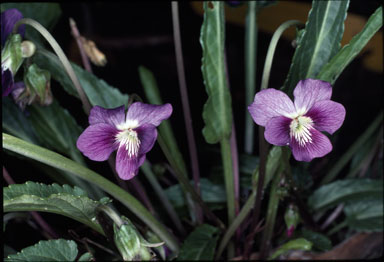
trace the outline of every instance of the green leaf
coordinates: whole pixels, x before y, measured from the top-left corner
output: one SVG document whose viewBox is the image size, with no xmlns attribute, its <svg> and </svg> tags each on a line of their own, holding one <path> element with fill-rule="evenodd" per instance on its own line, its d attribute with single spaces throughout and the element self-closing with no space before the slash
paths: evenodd
<svg viewBox="0 0 384 262">
<path fill-rule="evenodd" d="M 322 234 L 312 231 L 305 229 L 304 228 L 301 232 L 301 236 L 306 239 L 313 243 L 313 248 L 324 252 L 332 249 L 332 243 L 330 239 L 326 236 Z"/>
<path fill-rule="evenodd" d="M 366 179 L 346 179 L 344 180 L 339 180 L 329 184 L 320 187 L 312 194 L 308 200 L 308 204 L 312 209 L 319 210 L 324 210 L 328 208 L 344 202 L 352 200 L 361 198 L 366 196 L 375 197 L 373 196 L 382 197 L 383 191 L 382 180 Z"/>
<path fill-rule="evenodd" d="M 39 96 L 43 104 L 45 102 L 48 97 L 46 97 L 47 91 L 46 92 L 47 89 L 50 85 L 50 81 L 51 77 L 49 71 L 40 69 L 36 64 L 31 64 L 27 69 L 24 74 L 24 82 L 27 87 L 28 88 Z"/>
<path fill-rule="evenodd" d="M 223 139 L 229 139 L 231 132 L 232 120 L 231 96 L 227 85 L 225 71 L 225 65 L 224 60 L 225 56 L 224 52 L 225 38 L 224 15 L 223 2 L 216 1 L 204 2 L 204 20 L 201 28 L 200 41 L 203 50 L 202 65 L 202 70 L 205 87 L 208 95 L 208 99 L 203 108 L 203 117 L 205 124 L 202 132 L 207 143 L 213 144 L 218 142 Z"/>
<path fill-rule="evenodd" d="M 347 217 L 346 220 L 349 227 L 359 232 L 379 232 L 383 231 L 383 193 L 381 196 L 376 198 L 370 197 L 359 199 L 356 201 L 350 201 L 344 206 L 344 211 Z"/>
<path fill-rule="evenodd" d="M 201 178 L 200 183 L 200 188 L 202 196 L 203 201 L 207 203 L 223 203 L 226 201 L 226 197 L 225 190 L 223 186 L 214 184 L 209 180 L 205 178 Z M 174 207 L 178 208 L 186 205 L 181 189 L 180 184 L 176 184 L 166 189 L 165 192 Z M 190 182 L 193 184 L 193 181 Z"/>
<path fill-rule="evenodd" d="M 37 21 L 44 26 L 47 30 L 52 30 L 61 15 L 61 11 L 60 4 L 56 3 L 1 3 L 1 12 L 8 9 L 12 8 L 16 8 L 22 13 L 24 18 L 29 18 L 33 19 Z M 29 39 L 33 41 L 38 42 L 41 44 L 44 42 L 43 38 L 33 27 L 26 26 L 25 38 Z"/>
<path fill-rule="evenodd" d="M 2 135 L 3 148 L 10 151 L 38 161 L 61 170 L 64 170 L 97 186 L 118 200 L 147 225 L 155 233 L 164 241 L 171 250 L 177 252 L 179 248 L 178 243 L 172 235 L 166 230 L 162 224 L 158 222 L 144 206 L 135 198 L 127 192 L 111 182 L 99 174 L 65 157 L 61 155 L 17 138 L 4 133 Z"/>
<path fill-rule="evenodd" d="M 362 30 L 362 31 L 353 37 L 349 44 L 345 45 L 322 69 L 316 78 L 333 83 L 334 83 L 343 71 L 349 64 L 361 51 L 377 31 L 382 27 L 383 23 L 383 16 L 382 7 L 379 7 L 371 16 Z"/>
<path fill-rule="evenodd" d="M 283 254 L 291 250 L 302 250 L 306 251 L 311 250 L 312 246 L 312 243 L 309 241 L 303 238 L 299 238 L 297 239 L 291 240 L 278 248 L 268 259 L 269 260 L 274 259 Z"/>
<path fill-rule="evenodd" d="M 87 252 L 83 254 L 83 256 L 82 254 L 78 260 L 79 261 L 95 261 L 95 260 L 91 253 Z"/>
<path fill-rule="evenodd" d="M 4 261 L 75 261 L 78 251 L 76 242 L 70 240 L 58 239 L 56 240 L 41 241 L 37 244 L 23 249 L 15 255 L 9 255 Z"/>
<path fill-rule="evenodd" d="M 346 17 L 349 4 L 349 1 L 313 1 L 312 8 L 309 13 L 308 19 L 301 40 L 294 54 L 292 62 L 284 87 L 291 95 L 292 90 L 300 80 L 316 77 L 324 65 L 328 63 L 333 56 L 340 50 L 340 42 L 342 38 L 344 29 L 344 21 Z"/>
<path fill-rule="evenodd" d="M 4 212 L 31 211 L 37 211 L 54 213 L 66 216 L 76 220 L 89 226 L 101 233 L 103 232 L 100 226 L 96 221 L 96 208 L 101 204 L 87 197 L 85 192 L 79 188 L 72 188 L 66 185 L 62 187 L 56 184 L 50 185 L 45 185 L 32 182 L 28 182 L 20 185 L 15 184 L 4 188 L 3 194 L 4 198 L 3 203 Z"/>
<path fill-rule="evenodd" d="M 128 95 L 122 93 L 116 88 L 109 85 L 103 80 L 90 73 L 73 63 L 71 64 L 90 102 L 93 106 L 97 105 L 106 108 L 115 108 L 122 105 L 127 105 L 128 99 Z M 76 97 L 79 97 L 76 90 L 58 58 L 52 53 L 46 50 L 38 49 L 36 53 L 33 57 L 36 64 L 52 73 L 52 78 L 59 82 L 67 93 Z"/>
<path fill-rule="evenodd" d="M 218 228 L 205 224 L 199 226 L 187 237 L 182 246 L 177 260 L 197 261 L 198 260 L 213 260 L 214 256 L 214 252 L 216 245 L 218 237 L 217 232 L 218 234 Z"/>
</svg>

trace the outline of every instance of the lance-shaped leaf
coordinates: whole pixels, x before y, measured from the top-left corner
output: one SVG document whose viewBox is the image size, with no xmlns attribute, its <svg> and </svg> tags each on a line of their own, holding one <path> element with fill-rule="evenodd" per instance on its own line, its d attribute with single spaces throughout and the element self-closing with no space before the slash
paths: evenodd
<svg viewBox="0 0 384 262">
<path fill-rule="evenodd" d="M 187 238 L 184 242 L 181 248 L 178 260 L 194 261 L 201 260 L 213 260 L 214 253 L 218 237 L 219 236 L 215 234 L 218 233 L 218 228 L 206 224 L 202 224 L 193 231 Z"/>
<path fill-rule="evenodd" d="M 9 255 L 4 261 L 75 261 L 78 251 L 76 242 L 70 240 L 58 239 L 56 240 L 41 241 L 35 245 L 23 249 L 18 253 L 13 255 Z"/>
<path fill-rule="evenodd" d="M 346 17 L 349 4 L 349 1 L 313 1 L 312 8 L 309 13 L 308 19 L 299 44 L 294 54 L 292 63 L 284 87 L 290 93 L 299 80 L 316 77 L 324 65 L 329 62 L 332 57 L 340 50 L 340 42 L 342 38 L 344 30 L 344 21 Z"/>
<path fill-rule="evenodd" d="M 224 15 L 223 2 L 215 1 L 208 2 L 204 2 L 204 20 L 201 29 L 200 42 L 202 46 L 203 53 L 202 64 L 202 70 L 204 82 L 208 96 L 208 99 L 204 106 L 203 113 L 203 117 L 205 124 L 203 130 L 203 134 L 207 143 L 216 143 L 225 138 L 229 138 L 231 133 L 232 116 L 231 101 L 230 93 L 226 82 L 224 58 L 225 31 L 224 24 Z"/>
<path fill-rule="evenodd" d="M 383 26 L 383 14 L 382 7 L 379 7 L 370 17 L 362 31 L 353 37 L 349 44 L 345 45 L 331 60 L 329 63 L 324 66 L 316 78 L 326 81 L 330 82 L 333 84 L 339 76 L 343 71 L 349 64 L 360 52 L 377 31 Z"/>
<path fill-rule="evenodd" d="M 96 221 L 96 208 L 102 203 L 89 199 L 85 192 L 78 187 L 72 188 L 68 185 L 60 186 L 56 184 L 51 185 L 47 185 L 30 182 L 23 184 L 15 184 L 4 188 L 3 197 L 4 197 L 3 204 L 4 212 L 37 211 L 54 213 L 66 216 L 85 224 L 101 233 L 103 232 L 100 226 Z"/>
</svg>

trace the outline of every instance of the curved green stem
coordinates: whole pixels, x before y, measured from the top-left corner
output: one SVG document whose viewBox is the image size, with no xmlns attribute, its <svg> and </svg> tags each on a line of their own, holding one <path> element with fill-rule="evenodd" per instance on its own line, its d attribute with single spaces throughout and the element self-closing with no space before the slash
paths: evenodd
<svg viewBox="0 0 384 262">
<path fill-rule="evenodd" d="M 16 33 L 20 25 L 25 24 L 31 26 L 39 32 L 48 42 L 59 58 L 63 65 L 67 73 L 74 85 L 78 93 L 83 105 L 85 111 L 88 115 L 91 109 L 91 106 L 85 93 L 81 86 L 79 81 L 71 65 L 60 46 L 50 33 L 41 24 L 34 20 L 29 18 L 23 18 L 16 23 L 13 29 L 13 33 Z"/>
<path fill-rule="evenodd" d="M 2 135 L 3 147 L 6 149 L 24 156 L 38 161 L 61 170 L 67 171 L 87 181 L 96 185 L 109 194 L 118 200 L 128 208 L 133 213 L 138 217 L 166 243 L 172 251 L 178 252 L 179 248 L 179 245 L 177 241 L 167 230 L 162 224 L 158 222 L 140 202 L 130 194 L 121 188 L 95 172 L 61 155 L 36 145 L 32 144 L 20 139 L 4 133 Z"/>
</svg>

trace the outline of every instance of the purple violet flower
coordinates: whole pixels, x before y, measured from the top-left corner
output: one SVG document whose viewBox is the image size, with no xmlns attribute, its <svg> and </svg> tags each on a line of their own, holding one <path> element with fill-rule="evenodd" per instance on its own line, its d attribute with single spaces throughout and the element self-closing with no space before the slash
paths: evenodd
<svg viewBox="0 0 384 262">
<path fill-rule="evenodd" d="M 322 157 L 332 151 L 332 145 L 328 138 L 319 131 L 324 131 L 332 134 L 341 127 L 345 117 L 346 112 L 344 107 L 339 103 L 330 100 L 332 93 L 332 87 L 328 82 L 312 79 L 300 80 L 294 91 L 294 104 L 286 94 L 281 91 L 272 88 L 263 90 L 259 92 L 255 95 L 254 102 L 247 108 L 256 124 L 266 127 L 265 128 L 264 138 L 271 144 L 279 146 L 289 145 L 296 160 L 310 162 L 313 158 Z"/>
<path fill-rule="evenodd" d="M 116 165 L 116 170 L 120 178 L 124 180 L 132 179 L 138 173 L 138 169 L 143 163 L 146 157 L 146 153 L 152 149 L 157 137 L 157 132 L 156 128 L 164 120 L 170 117 L 172 113 L 172 107 L 170 104 L 160 105 L 150 105 L 139 102 L 135 102 L 129 107 L 125 117 L 124 105 L 113 109 L 106 109 L 99 106 L 94 106 L 91 110 L 89 117 L 89 125 L 79 137 L 77 141 L 77 147 L 82 153 L 92 160 L 97 161 L 103 161 L 107 160 L 112 152 L 117 150 Z"/>
<path fill-rule="evenodd" d="M 8 37 L 11 33 L 16 22 L 23 18 L 21 12 L 16 9 L 9 9 L 1 13 L 1 47 L 3 48 Z M 7 96 L 13 90 L 14 78 L 14 72 L 12 72 L 6 62 L 3 62 L 3 58 L 2 60 L 1 72 L 2 78 L 2 96 Z M 18 29 L 18 33 L 23 37 L 25 32 L 25 25 L 21 25 Z M 3 52 L 2 55 L 3 57 Z"/>
</svg>

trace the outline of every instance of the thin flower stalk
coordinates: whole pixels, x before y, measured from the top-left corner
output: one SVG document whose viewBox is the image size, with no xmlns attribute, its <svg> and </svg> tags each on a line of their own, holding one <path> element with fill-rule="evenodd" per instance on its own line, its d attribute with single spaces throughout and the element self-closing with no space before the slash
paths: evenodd
<svg viewBox="0 0 384 262">
<path fill-rule="evenodd" d="M 86 70 L 87 71 L 91 73 L 92 73 L 92 68 L 89 60 L 87 55 L 86 54 L 82 43 L 80 38 L 81 36 L 78 30 L 76 23 L 73 18 L 69 18 L 69 21 L 72 34 L 76 41 L 82 60 L 83 65 Z"/>
</svg>

